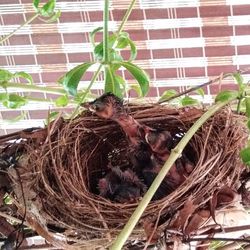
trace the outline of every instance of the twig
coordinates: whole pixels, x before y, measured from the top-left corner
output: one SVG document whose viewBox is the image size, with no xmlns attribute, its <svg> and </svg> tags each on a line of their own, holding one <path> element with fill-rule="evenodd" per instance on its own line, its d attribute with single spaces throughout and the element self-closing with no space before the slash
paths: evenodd
<svg viewBox="0 0 250 250">
<path fill-rule="evenodd" d="M 208 241 L 206 240 L 215 241 L 226 241 L 243 242 L 250 243 L 250 239 L 246 239 L 242 238 L 241 239 L 237 238 L 231 238 L 215 237 L 199 237 L 197 238 L 190 238 L 183 240 L 183 243 L 187 243 L 195 241 Z"/>
<path fill-rule="evenodd" d="M 133 9 L 134 3 L 135 5 L 136 0 L 132 0 L 128 9 L 127 10 L 127 11 L 124 16 L 119 28 L 117 32 L 119 34 L 120 34 L 124 27 L 124 26 L 128 19 Z"/>
<path fill-rule="evenodd" d="M 9 215 L 2 212 L 0 212 L 0 216 L 12 221 L 18 223 L 22 223 L 22 220 L 19 219 L 15 217 Z M 30 226 L 25 222 L 24 221 L 23 225 L 28 226 Z"/>
<path fill-rule="evenodd" d="M 28 20 L 21 25 L 19 26 L 9 34 L 4 37 L 0 40 L 0 44 L 1 44 L 7 40 L 12 36 L 13 36 L 13 34 L 26 25 L 30 23 L 37 18 L 37 17 L 41 14 L 37 13 L 34 15 Z"/>
<path fill-rule="evenodd" d="M 108 39 L 108 29 L 109 13 L 109 0 L 105 0 L 104 2 L 104 6 L 103 21 L 104 25 L 103 36 L 103 50 L 104 56 L 103 60 L 105 64 L 109 63 L 109 56 Z"/>
<path fill-rule="evenodd" d="M 222 232 L 225 233 L 236 232 L 241 231 L 248 230 L 250 229 L 250 225 L 244 225 L 240 226 L 230 227 L 223 228 L 223 232 L 221 228 L 213 229 L 209 229 L 206 231 L 200 234 L 202 235 L 214 233 L 218 233 Z M 201 229 L 202 231 L 202 228 Z"/>
<path fill-rule="evenodd" d="M 23 90 L 27 90 L 31 92 L 47 93 L 59 95 L 65 95 L 66 93 L 67 92 L 63 89 L 50 87 L 45 87 L 33 85 L 28 85 L 17 83 L 7 82 L 9 83 L 4 83 L 4 87 L 7 88 L 11 88 Z"/>
<path fill-rule="evenodd" d="M 233 73 L 227 73 L 222 75 L 221 75 L 218 77 L 200 85 L 195 86 L 182 92 L 175 95 L 167 99 L 158 101 L 158 104 L 164 103 L 165 102 L 170 101 L 178 97 L 185 95 L 198 89 L 206 86 L 216 82 L 221 81 L 221 80 L 226 78 L 232 76 Z M 243 73 L 245 73 L 250 70 L 250 67 L 245 69 L 237 71 L 238 72 L 242 74 Z"/>
</svg>

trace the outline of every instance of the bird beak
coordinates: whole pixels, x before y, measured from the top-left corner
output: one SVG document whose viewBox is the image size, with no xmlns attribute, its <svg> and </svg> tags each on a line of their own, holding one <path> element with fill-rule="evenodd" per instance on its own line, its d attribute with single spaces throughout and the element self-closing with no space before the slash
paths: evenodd
<svg viewBox="0 0 250 250">
<path fill-rule="evenodd" d="M 96 105 L 91 103 L 92 102 L 87 102 L 82 104 L 81 105 L 81 106 L 88 110 L 92 112 L 96 112 Z"/>
</svg>

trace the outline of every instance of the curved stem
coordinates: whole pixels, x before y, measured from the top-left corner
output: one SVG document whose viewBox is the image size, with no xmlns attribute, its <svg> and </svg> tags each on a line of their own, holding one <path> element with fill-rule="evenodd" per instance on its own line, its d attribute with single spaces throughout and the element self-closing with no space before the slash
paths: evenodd
<svg viewBox="0 0 250 250">
<path fill-rule="evenodd" d="M 103 47 L 104 57 L 103 59 L 105 64 L 107 64 L 109 62 L 109 58 L 108 43 L 108 30 L 109 14 L 109 0 L 105 0 L 104 7 L 103 20 L 104 24 L 103 39 Z"/>
<path fill-rule="evenodd" d="M 81 103 L 79 104 L 78 104 L 71 116 L 72 120 L 75 117 L 81 105 L 82 102 L 83 103 L 91 88 L 93 84 L 96 80 L 96 79 L 101 71 L 103 65 L 101 64 L 100 64 L 97 70 L 93 76 L 90 83 L 85 91 L 85 92 L 81 99 L 79 103 Z"/>
<path fill-rule="evenodd" d="M 13 31 L 9 34 L 4 37 L 0 40 L 0 44 L 1 44 L 10 38 L 15 33 L 24 26 L 30 23 L 38 17 L 40 15 L 37 13 L 34 15 L 29 19 L 21 25 L 18 27 Z"/>
<path fill-rule="evenodd" d="M 126 12 L 121 23 L 117 32 L 118 34 L 123 30 L 124 26 L 128 19 L 131 13 L 133 8 L 136 1 L 137 0 L 132 0 L 129 7 Z"/>
<path fill-rule="evenodd" d="M 8 89 L 9 88 L 13 88 L 23 90 L 27 90 L 31 92 L 40 92 L 45 93 L 56 94 L 61 95 L 66 94 L 66 91 L 62 89 L 55 88 L 49 87 L 44 87 L 33 85 L 28 85 L 17 83 L 4 83 L 4 88 Z M 0 86 L 1 88 L 1 84 Z"/>
<path fill-rule="evenodd" d="M 209 108 L 207 112 L 202 115 L 193 125 L 188 131 L 178 144 L 172 151 L 168 159 L 155 179 L 149 189 L 146 193 L 136 209 L 123 229 L 120 233 L 112 246 L 109 250 L 120 250 L 126 241 L 136 225 L 140 218 L 146 208 L 168 172 L 176 160 L 181 154 L 183 150 L 197 130 L 213 115 L 219 110 L 233 100 L 229 101 L 221 102 L 214 105 Z"/>
</svg>

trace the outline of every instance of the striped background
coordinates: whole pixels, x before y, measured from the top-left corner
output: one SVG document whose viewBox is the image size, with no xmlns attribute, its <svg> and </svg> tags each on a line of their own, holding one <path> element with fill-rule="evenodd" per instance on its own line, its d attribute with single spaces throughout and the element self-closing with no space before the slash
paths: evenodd
<svg viewBox="0 0 250 250">
<path fill-rule="evenodd" d="M 192 85 L 196 85 L 207 81 L 212 77 L 217 76 L 222 72 L 230 72 L 250 66 L 250 0 L 138 0 L 132 13 L 125 27 L 136 44 L 138 49 L 138 56 L 135 63 L 145 69 L 151 77 L 151 85 L 149 96 L 158 97 L 168 88 L 175 89 L 180 92 Z M 92 59 L 91 49 L 88 33 L 97 27 L 102 25 L 102 16 L 103 0 L 70 1 L 58 0 L 57 8 L 63 12 L 58 22 L 50 24 L 44 23 L 40 20 L 36 20 L 30 25 L 26 26 L 0 47 L 0 67 L 14 72 L 19 71 L 26 71 L 32 75 L 36 84 L 41 85 L 55 86 L 56 80 L 67 71 L 78 64 Z M 26 118 L 14 123 L 7 120 L 21 114 L 20 110 L 8 110 L 0 105 L 0 134 L 8 133 L 18 129 L 41 125 L 48 112 L 48 108 L 54 108 L 47 104 L 38 104 L 34 102 L 21 109 L 26 111 Z M 30 17 L 33 13 L 33 8 L 30 0 L 0 0 L 0 36 L 6 35 Z M 119 25 L 129 3 L 129 0 L 112 0 L 111 4 L 110 19 L 110 29 L 115 31 Z M 218 89 L 218 85 L 213 85 L 204 89 L 206 93 L 205 100 L 209 102 Z M 92 75 L 90 71 L 81 83 L 81 87 L 87 86 Z M 101 76 L 93 87 L 97 89 L 103 89 Z M 234 87 L 231 79 L 223 81 L 225 87 Z M 130 82 L 131 78 L 126 72 L 122 72 L 123 76 Z M 245 79 L 250 81 L 250 75 L 246 74 Z M 124 51 L 124 57 L 128 56 L 128 52 Z M 42 96 L 36 92 L 35 97 Z"/>
</svg>

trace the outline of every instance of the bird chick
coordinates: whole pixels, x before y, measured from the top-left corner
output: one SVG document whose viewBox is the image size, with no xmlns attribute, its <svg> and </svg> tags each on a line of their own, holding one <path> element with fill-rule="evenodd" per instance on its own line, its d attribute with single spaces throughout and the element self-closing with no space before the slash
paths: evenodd
<svg viewBox="0 0 250 250">
<path fill-rule="evenodd" d="M 166 131 L 162 131 L 150 129 L 145 129 L 145 139 L 148 144 L 153 152 L 161 159 L 164 161 L 166 161 L 166 159 L 170 153 L 173 143 L 173 138 L 170 133 L 171 132 Z"/>
<path fill-rule="evenodd" d="M 163 165 L 162 161 L 158 159 L 150 149 L 149 145 L 145 143 L 141 142 L 139 146 L 131 147 L 128 154 L 129 158 L 134 170 L 139 178 L 143 180 L 144 184 L 149 188 L 160 171 Z M 176 169 L 175 163 L 171 168 L 169 173 L 166 176 L 160 186 L 157 190 L 152 200 L 157 200 L 162 198 L 166 196 L 175 190 L 185 179 L 183 180 L 182 176 L 178 173 Z"/>
<path fill-rule="evenodd" d="M 162 166 L 169 156 L 173 145 L 173 139 L 171 135 L 168 131 L 161 131 L 141 124 L 130 115 L 127 112 L 123 106 L 123 101 L 111 93 L 106 93 L 92 102 L 83 104 L 84 107 L 95 113 L 101 118 L 110 119 L 118 123 L 129 138 L 130 144 L 129 157 L 135 171 L 138 176 L 143 179 L 147 187 L 149 187 L 159 172 Z M 179 161 L 173 165 L 156 194 L 154 199 L 162 198 L 174 190 L 185 181 L 186 175 L 192 171 L 192 164 L 188 163 L 187 167 L 189 171 L 184 171 L 186 165 L 183 160 Z M 115 199 L 111 196 L 116 188 L 115 174 L 107 174 L 107 178 L 103 178 L 99 183 L 100 189 L 100 194 L 104 196 L 110 196 L 111 201 Z M 118 186 L 122 189 L 122 185 Z M 126 190 L 130 193 L 134 192 Z M 113 183 L 109 188 L 110 183 Z"/>
<path fill-rule="evenodd" d="M 129 203 L 134 202 L 145 193 L 146 189 L 146 187 L 136 175 L 132 170 L 128 170 L 122 171 L 121 169 L 117 168 L 112 168 L 110 172 L 107 173 L 105 177 L 99 180 L 98 187 L 100 196 L 101 196 L 110 200 L 113 201 L 121 203 Z"/>
<path fill-rule="evenodd" d="M 110 119 L 114 120 L 118 117 L 119 117 L 121 113 L 126 113 L 123 104 L 122 100 L 110 92 L 108 92 L 91 102 L 87 102 L 82 104 L 83 107 L 89 110 L 94 113 L 98 116 L 105 119 Z"/>
<path fill-rule="evenodd" d="M 81 105 L 91 111 L 101 118 L 110 119 L 118 123 L 128 137 L 130 142 L 134 145 L 138 145 L 139 144 L 141 139 L 145 140 L 144 139 L 144 125 L 139 124 L 133 117 L 129 115 L 123 105 L 123 104 L 122 100 L 113 94 L 109 92 L 104 94 L 103 95 L 92 102 L 88 102 Z"/>
<path fill-rule="evenodd" d="M 159 159 L 162 165 L 166 162 L 170 155 L 170 152 L 174 145 L 173 137 L 171 136 L 170 132 L 166 131 L 149 130 L 145 132 L 145 137 L 146 141 L 154 153 L 154 156 L 158 159 Z M 177 159 L 175 163 L 171 168 L 169 172 L 169 176 L 178 184 L 178 186 L 184 182 L 187 176 L 191 173 L 194 168 L 194 164 L 190 161 L 184 153 L 183 153 L 181 157 L 182 158 Z"/>
</svg>

